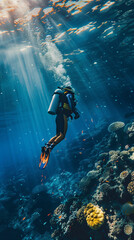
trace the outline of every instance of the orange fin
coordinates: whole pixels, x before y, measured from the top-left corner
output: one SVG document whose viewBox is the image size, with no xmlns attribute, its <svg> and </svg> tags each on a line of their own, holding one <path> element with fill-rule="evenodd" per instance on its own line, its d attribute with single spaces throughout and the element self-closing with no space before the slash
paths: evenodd
<svg viewBox="0 0 134 240">
<path fill-rule="evenodd" d="M 41 153 L 40 159 L 39 166 L 40 169 L 44 169 L 47 165 L 49 159 L 50 153 L 47 154 L 47 157 L 45 153 Z"/>
</svg>

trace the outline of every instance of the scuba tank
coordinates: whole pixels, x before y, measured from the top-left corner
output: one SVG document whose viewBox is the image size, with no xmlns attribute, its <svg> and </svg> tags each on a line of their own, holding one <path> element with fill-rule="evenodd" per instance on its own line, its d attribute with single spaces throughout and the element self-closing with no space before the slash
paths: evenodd
<svg viewBox="0 0 134 240">
<path fill-rule="evenodd" d="M 61 96 L 63 95 L 64 91 L 60 88 L 59 88 L 55 90 L 51 101 L 49 106 L 48 113 L 52 115 L 55 115 L 57 112 L 60 102 Z"/>
</svg>

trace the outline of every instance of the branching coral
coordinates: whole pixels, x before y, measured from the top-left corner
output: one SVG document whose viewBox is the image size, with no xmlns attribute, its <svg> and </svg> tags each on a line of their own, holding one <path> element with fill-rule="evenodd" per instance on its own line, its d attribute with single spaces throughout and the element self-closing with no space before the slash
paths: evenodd
<svg viewBox="0 0 134 240">
<path fill-rule="evenodd" d="M 84 210 L 84 212 L 88 226 L 92 229 L 95 230 L 99 229 L 104 222 L 104 213 L 99 207 L 94 205 L 91 203 L 89 203 Z"/>
</svg>

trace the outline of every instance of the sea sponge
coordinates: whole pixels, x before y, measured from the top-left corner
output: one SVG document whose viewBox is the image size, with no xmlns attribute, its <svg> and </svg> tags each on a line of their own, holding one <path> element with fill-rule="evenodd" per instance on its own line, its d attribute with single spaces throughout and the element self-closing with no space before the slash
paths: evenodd
<svg viewBox="0 0 134 240">
<path fill-rule="evenodd" d="M 127 235 L 131 235 L 133 231 L 133 226 L 129 224 L 128 224 L 124 226 L 124 233 Z"/>
<path fill-rule="evenodd" d="M 127 216 L 132 215 L 130 214 L 134 214 L 134 204 L 128 202 L 128 203 L 123 204 L 122 209 L 122 213 Z"/>
<path fill-rule="evenodd" d="M 127 188 L 128 192 L 132 195 L 134 195 L 134 181 L 132 181 L 128 184 Z"/>
<path fill-rule="evenodd" d="M 129 173 L 126 169 L 124 172 L 123 170 L 120 174 L 120 177 L 123 181 L 129 174 Z"/>
<path fill-rule="evenodd" d="M 89 203 L 84 210 L 84 212 L 88 226 L 92 229 L 95 230 L 99 229 L 104 222 L 104 213 L 99 207 L 94 205 L 91 203 Z"/>
</svg>

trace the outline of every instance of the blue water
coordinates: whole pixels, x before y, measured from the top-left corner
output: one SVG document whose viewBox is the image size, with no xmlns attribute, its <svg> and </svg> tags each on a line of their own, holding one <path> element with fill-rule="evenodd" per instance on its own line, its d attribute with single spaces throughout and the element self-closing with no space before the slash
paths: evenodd
<svg viewBox="0 0 134 240">
<path fill-rule="evenodd" d="M 134 17 L 133 1 L 90 1 L 53 1 L 34 0 L 24 1 L 7 1 L 1 0 L 0 3 L 0 107 L 0 177 L 3 182 L 9 178 L 18 174 L 18 170 L 33 182 L 39 183 L 41 174 L 38 165 L 41 148 L 51 137 L 55 135 L 55 117 L 48 114 L 47 112 L 52 95 L 54 91 L 57 87 L 69 84 L 75 89 L 78 102 L 77 106 L 82 116 L 77 120 L 69 121 L 69 125 L 66 139 L 53 150 L 50 161 L 44 173 L 49 177 L 53 175 L 57 169 L 66 169 L 66 164 L 68 161 L 67 155 L 68 147 L 74 140 L 79 138 L 84 132 L 93 135 L 100 129 L 114 121 L 124 121 L 124 115 L 134 110 L 134 72 L 133 68 L 134 62 Z M 73 166 L 69 165 L 72 170 Z"/>
</svg>

